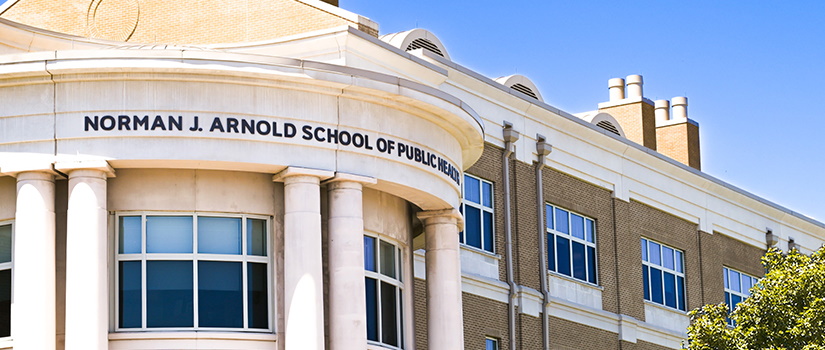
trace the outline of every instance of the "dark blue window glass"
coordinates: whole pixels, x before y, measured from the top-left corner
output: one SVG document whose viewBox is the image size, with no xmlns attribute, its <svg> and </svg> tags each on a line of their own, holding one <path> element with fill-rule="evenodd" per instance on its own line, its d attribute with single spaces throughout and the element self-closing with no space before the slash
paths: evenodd
<svg viewBox="0 0 825 350">
<path fill-rule="evenodd" d="M 185 217 L 161 216 L 147 216 L 146 249 L 146 253 L 192 253 L 193 249 L 193 217 L 189 216 Z"/>
<path fill-rule="evenodd" d="M 673 270 L 675 270 L 674 261 L 674 250 L 671 248 L 662 246 L 662 265 L 666 268 Z"/>
<path fill-rule="evenodd" d="M 548 262 L 548 269 L 552 271 L 556 271 L 556 267 L 555 246 L 555 236 L 551 234 L 547 234 L 547 240 Z"/>
<path fill-rule="evenodd" d="M 382 342 L 389 345 L 398 346 L 398 327 L 396 309 L 397 311 L 397 304 L 396 287 L 386 282 L 381 282 L 381 308 Z"/>
<path fill-rule="evenodd" d="M 0 271 L 0 337 L 7 337 L 11 335 L 10 329 L 11 321 L 11 311 L 10 313 L 12 283 L 11 276 L 11 269 Z"/>
<path fill-rule="evenodd" d="M 651 294 L 651 300 L 656 303 L 663 304 L 663 289 L 662 272 L 658 269 L 654 268 L 650 268 Z"/>
<path fill-rule="evenodd" d="M 120 217 L 119 230 L 119 253 L 124 254 L 138 254 L 142 252 L 142 240 L 141 236 L 142 229 L 141 216 L 129 216 L 127 217 Z"/>
<path fill-rule="evenodd" d="M 664 279 L 665 305 L 676 309 L 677 305 L 676 284 L 675 277 L 672 273 L 664 272 Z"/>
<path fill-rule="evenodd" d="M 268 329 L 269 319 L 268 312 L 269 308 L 268 302 L 267 283 L 268 281 L 266 264 L 260 263 L 248 263 L 247 267 L 248 301 L 248 328 Z"/>
<path fill-rule="evenodd" d="M 147 327 L 153 328 L 162 327 L 192 327 L 194 322 L 193 283 L 193 265 L 191 261 L 146 261 L 147 271 Z"/>
<path fill-rule="evenodd" d="M 210 254 L 231 254 L 236 255 L 242 253 L 242 229 L 242 220 L 237 218 L 198 217 L 198 252 Z"/>
<path fill-rule="evenodd" d="M 596 256 L 594 247 L 587 247 L 588 263 L 588 282 L 595 284 L 597 283 L 596 278 Z"/>
<path fill-rule="evenodd" d="M 482 248 L 481 241 L 481 213 L 480 209 L 468 206 L 465 206 L 465 244 L 478 248 Z"/>
<path fill-rule="evenodd" d="M 480 196 L 481 198 L 480 189 L 480 180 L 469 176 L 465 175 L 464 190 L 464 197 L 465 199 L 474 203 L 481 204 Z"/>
<path fill-rule="evenodd" d="M 588 242 L 595 243 L 595 238 L 593 233 L 594 231 L 594 223 L 591 219 L 586 219 L 585 230 L 585 238 Z"/>
<path fill-rule="evenodd" d="M 579 215 L 571 213 L 570 223 L 571 225 L 571 234 L 575 237 L 581 239 L 585 239 L 585 235 L 584 218 Z"/>
<path fill-rule="evenodd" d="M 364 260 L 365 270 L 370 271 L 377 272 L 376 261 L 376 255 L 375 238 L 367 236 L 364 236 Z"/>
<path fill-rule="evenodd" d="M 731 297 L 731 310 L 735 310 L 737 305 L 742 301 L 742 297 L 734 294 L 732 294 Z"/>
<path fill-rule="evenodd" d="M 483 235 L 484 233 L 483 249 L 490 252 L 494 252 L 493 221 L 493 216 L 491 212 L 483 212 Z"/>
<path fill-rule="evenodd" d="M 644 291 L 644 299 L 646 300 L 650 300 L 650 294 L 649 273 L 649 267 L 647 266 L 642 266 Z"/>
<path fill-rule="evenodd" d="M 647 246 L 647 240 L 643 239 L 641 241 L 641 246 L 642 260 L 644 261 L 648 261 Z"/>
<path fill-rule="evenodd" d="M 499 350 L 497 341 L 493 339 L 487 338 L 485 342 L 485 350 Z"/>
<path fill-rule="evenodd" d="M 564 210 L 556 208 L 555 210 L 556 230 L 565 234 L 569 234 L 569 227 L 568 220 L 569 222 L 568 212 Z"/>
<path fill-rule="evenodd" d="M 573 277 L 582 280 L 586 280 L 587 277 L 586 264 L 585 246 L 581 243 L 573 241 L 572 244 L 573 271 Z"/>
<path fill-rule="evenodd" d="M 198 295 L 199 327 L 243 328 L 243 298 L 242 263 L 237 262 L 198 261 Z"/>
<path fill-rule="evenodd" d="M 661 265 L 661 249 L 660 251 L 661 246 L 658 244 L 653 242 L 649 242 L 648 245 L 648 251 L 650 262 L 657 265 Z"/>
<path fill-rule="evenodd" d="M 685 309 L 686 311 L 685 293 L 684 278 L 685 277 L 677 276 L 677 295 L 679 306 L 678 308 L 684 311 Z"/>
<path fill-rule="evenodd" d="M 365 279 L 366 295 L 366 304 L 367 310 L 366 314 L 367 324 L 367 339 L 374 341 L 380 341 L 378 334 L 378 306 L 377 283 L 376 279 L 367 278 Z"/>
<path fill-rule="evenodd" d="M 560 237 L 556 237 L 557 245 L 557 272 L 570 276 L 571 274 L 570 257 L 570 253 L 569 240 L 565 238 Z"/>
<path fill-rule="evenodd" d="M 486 207 L 492 207 L 492 186 L 490 183 L 482 182 L 482 204 Z"/>
<path fill-rule="evenodd" d="M 247 219 L 247 255 L 263 256 L 267 256 L 266 220 L 256 219 Z"/>
<path fill-rule="evenodd" d="M 138 328 L 142 327 L 142 316 L 141 312 L 142 308 L 141 283 L 141 261 L 123 261 L 119 263 L 119 328 Z"/>
</svg>

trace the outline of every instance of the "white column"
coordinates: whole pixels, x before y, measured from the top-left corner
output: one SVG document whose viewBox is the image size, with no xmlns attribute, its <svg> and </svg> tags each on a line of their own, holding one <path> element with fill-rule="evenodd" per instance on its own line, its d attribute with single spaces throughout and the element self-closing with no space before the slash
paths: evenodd
<svg viewBox="0 0 825 350">
<path fill-rule="evenodd" d="M 285 313 L 285 350 L 324 350 L 323 280 L 321 215 L 320 210 L 320 181 L 332 176 L 333 172 L 291 167 L 274 176 L 274 180 L 284 181 L 284 291 Z"/>
<path fill-rule="evenodd" d="M 329 200 L 328 234 L 329 280 L 329 314 L 330 350 L 362 350 L 366 348 L 367 340 L 365 289 L 364 274 L 363 234 L 364 228 L 362 183 L 375 183 L 375 179 L 356 176 L 340 174 L 328 182 Z"/>
<path fill-rule="evenodd" d="M 11 333 L 15 349 L 55 349 L 56 341 L 55 218 L 55 189 L 54 176 L 47 171 L 17 172 L 17 195 L 13 257 L 13 291 Z"/>
<path fill-rule="evenodd" d="M 57 169 L 69 175 L 68 196 L 66 254 L 66 285 L 65 350 L 101 350 L 108 349 L 109 293 L 108 289 L 107 176 L 114 173 L 105 161 L 89 163 L 56 164 Z"/>
<path fill-rule="evenodd" d="M 424 222 L 426 243 L 426 274 L 427 294 L 428 350 L 445 350 L 464 349 L 461 277 L 458 234 L 462 221 L 461 213 L 454 209 L 427 211 L 419 213 L 418 217 Z"/>
</svg>

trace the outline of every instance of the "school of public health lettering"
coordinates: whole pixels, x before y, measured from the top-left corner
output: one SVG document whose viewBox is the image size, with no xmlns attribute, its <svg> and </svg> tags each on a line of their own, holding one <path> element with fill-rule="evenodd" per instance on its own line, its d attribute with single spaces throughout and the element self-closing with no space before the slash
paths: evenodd
<svg viewBox="0 0 825 350">
<path fill-rule="evenodd" d="M 460 171 L 448 161 L 434 153 L 416 146 L 381 137 L 371 138 L 369 134 L 306 124 L 296 125 L 292 123 L 229 117 L 214 117 L 211 123 L 201 124 L 199 116 L 192 116 L 190 123 L 184 123 L 184 116 L 165 116 L 113 115 L 94 116 L 84 116 L 84 131 L 186 131 L 198 133 L 204 132 L 217 133 L 258 135 L 285 138 L 299 138 L 307 141 L 322 142 L 380 152 L 406 158 L 411 161 L 436 169 L 460 185 L 461 178 Z M 208 129 L 203 127 L 209 125 Z"/>
</svg>

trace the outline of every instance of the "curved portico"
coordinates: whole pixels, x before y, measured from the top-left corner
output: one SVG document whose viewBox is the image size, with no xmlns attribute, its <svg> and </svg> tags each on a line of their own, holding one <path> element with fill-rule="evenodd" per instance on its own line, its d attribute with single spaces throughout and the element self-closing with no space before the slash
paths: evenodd
<svg viewBox="0 0 825 350">
<path fill-rule="evenodd" d="M 475 112 L 456 98 L 427 86 L 383 74 L 311 61 L 184 48 L 155 49 L 115 48 L 103 50 L 55 51 L 48 58 L 39 53 L 2 57 L 3 69 L 14 73 L 0 76 L 0 94 L 20 102 L 0 112 L 0 130 L 9 130 L 0 144 L 0 172 L 13 176 L 33 162 L 46 165 L 58 178 L 69 177 L 70 192 L 51 196 L 48 200 L 69 202 L 66 276 L 84 276 L 103 288 L 95 292 L 110 299 L 90 298 L 74 278 L 65 288 L 66 349 L 138 348 L 150 340 L 185 349 L 186 339 L 218 342 L 233 339 L 252 344 L 283 342 L 287 349 L 324 349 L 324 289 L 328 288 L 331 307 L 343 307 L 340 287 L 364 285 L 365 272 L 358 273 L 359 236 L 375 240 L 380 258 L 393 246 L 396 272 L 377 270 L 378 299 L 396 292 L 398 305 L 410 305 L 411 273 L 412 210 L 455 212 L 460 200 L 461 172 L 477 160 L 483 148 L 483 128 Z M 193 294 L 194 325 L 153 327 L 152 272 L 163 261 L 180 261 L 193 260 L 194 288 L 197 292 L 209 279 L 197 271 L 238 265 L 243 267 L 243 316 L 239 332 L 233 336 L 233 326 L 212 326 L 196 311 L 208 302 L 206 289 Z M 208 220 L 220 220 L 243 227 L 241 258 L 203 250 L 208 232 L 201 232 Z M 152 251 L 153 223 L 174 221 L 187 222 L 195 236 L 192 248 L 160 254 Z M 427 282 L 461 295 L 459 260 L 444 259 L 450 266 L 434 266 Z M 351 311 L 333 313 L 329 320 L 330 348 L 338 349 L 351 340 L 346 330 L 368 329 L 339 324 L 360 318 Z M 323 239 L 334 240 L 328 262 L 345 268 L 324 287 Z M 253 271 L 268 271 L 268 303 L 254 298 Z M 382 335 L 383 339 L 399 347 L 412 345 L 411 322 L 402 322 L 396 336 Z M 251 250 L 254 228 L 261 222 L 268 222 L 267 247 L 257 254 Z M 460 297 L 432 310 L 441 313 L 436 318 L 461 319 Z M 264 302 L 269 321 L 254 320 L 251 303 Z M 97 328 L 69 327 L 69 322 L 84 322 L 93 308 Z M 439 325 L 456 335 L 462 333 L 461 323 Z M 12 334 L 15 343 L 26 344 L 27 333 Z M 430 349 L 450 348 L 433 339 Z M 125 306 L 130 299 L 139 304 L 135 312 Z M 127 286 L 132 275 L 137 284 L 134 292 Z M 133 252 L 128 249 L 129 239 L 138 239 Z M 347 207 L 363 203 L 363 213 Z M 42 284 L 54 283 L 53 277 L 43 276 Z M 26 269 L 24 258 L 15 268 Z M 443 236 L 428 230 L 427 237 Z"/>
</svg>

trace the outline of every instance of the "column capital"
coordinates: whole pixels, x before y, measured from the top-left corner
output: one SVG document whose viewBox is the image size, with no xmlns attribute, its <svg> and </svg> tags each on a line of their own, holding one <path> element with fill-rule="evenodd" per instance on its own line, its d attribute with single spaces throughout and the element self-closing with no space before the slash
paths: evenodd
<svg viewBox="0 0 825 350">
<path fill-rule="evenodd" d="M 443 220 L 454 220 L 455 225 L 458 227 L 459 231 L 462 231 L 464 223 L 463 216 L 460 211 L 454 208 L 449 209 L 433 210 L 424 211 L 417 213 L 417 217 L 424 222 L 425 226 L 432 223 L 439 223 L 434 221 L 443 221 L 440 223 L 444 223 Z"/>
<path fill-rule="evenodd" d="M 359 175 L 344 173 L 336 172 L 334 177 L 324 181 L 324 184 L 337 184 L 352 183 L 356 183 L 360 185 L 369 185 L 377 183 L 377 179 L 370 177 Z"/>
<path fill-rule="evenodd" d="M 96 170 L 104 173 L 107 178 L 115 177 L 115 171 L 106 160 L 77 160 L 73 161 L 68 161 L 58 162 L 53 165 L 56 170 L 69 175 L 73 172 L 81 170 Z"/>
<path fill-rule="evenodd" d="M 0 169 L 0 173 L 15 177 L 22 173 L 32 172 L 37 173 L 43 173 L 51 175 L 60 175 L 54 170 L 52 161 L 41 160 L 43 161 L 17 162 L 3 164 Z"/>
<path fill-rule="evenodd" d="M 335 174 L 333 171 L 317 169 L 306 168 L 300 167 L 293 167 L 291 166 L 274 175 L 272 179 L 275 182 L 283 182 L 286 178 L 294 176 L 310 176 L 319 178 L 322 181 L 333 177 Z"/>
</svg>

